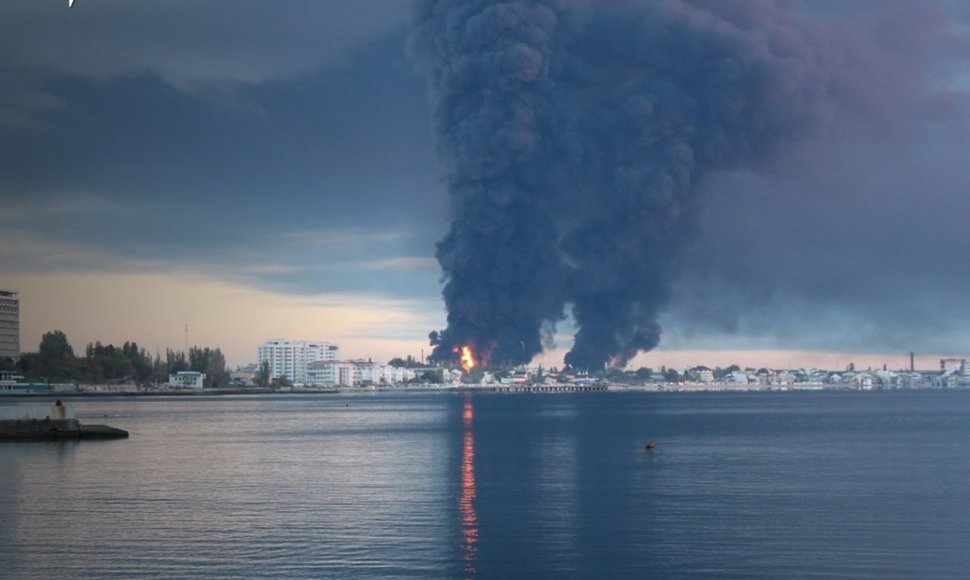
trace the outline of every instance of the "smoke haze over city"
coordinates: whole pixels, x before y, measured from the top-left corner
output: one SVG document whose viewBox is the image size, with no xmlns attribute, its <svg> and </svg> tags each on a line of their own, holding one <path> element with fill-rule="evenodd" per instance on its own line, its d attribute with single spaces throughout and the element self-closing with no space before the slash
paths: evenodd
<svg viewBox="0 0 970 580">
<path fill-rule="evenodd" d="M 837 53 L 852 30 L 821 34 L 794 12 L 772 4 L 685 2 L 427 2 L 418 5 L 412 47 L 429 78 L 438 150 L 447 167 L 447 182 L 457 216 L 448 235 L 438 246 L 438 258 L 446 275 L 445 300 L 449 308 L 448 329 L 433 336 L 436 357 L 449 358 L 456 347 L 469 342 L 498 363 L 525 364 L 542 350 L 542 328 L 563 318 L 568 307 L 578 329 L 566 362 L 580 368 L 601 368 L 609 362 L 622 366 L 638 352 L 652 350 L 662 337 L 657 317 L 671 299 L 671 284 L 683 268 L 684 248 L 696 237 L 697 219 L 704 206 L 700 190 L 711 173 L 742 170 L 757 165 L 859 95 L 851 93 L 855 85 L 875 86 L 867 68 L 852 53 Z"/>
</svg>

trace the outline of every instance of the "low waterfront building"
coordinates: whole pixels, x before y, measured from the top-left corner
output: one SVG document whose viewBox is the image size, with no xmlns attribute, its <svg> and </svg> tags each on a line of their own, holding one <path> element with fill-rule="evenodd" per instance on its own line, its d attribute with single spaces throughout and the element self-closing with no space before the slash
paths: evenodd
<svg viewBox="0 0 970 580">
<path fill-rule="evenodd" d="M 965 358 L 944 358 L 940 360 L 940 370 L 943 374 L 949 371 L 956 371 L 962 375 L 966 375 L 970 374 L 970 368 L 968 368 L 967 359 Z"/>
<path fill-rule="evenodd" d="M 914 371 L 906 372 L 900 374 L 899 386 L 903 388 L 920 388 L 925 387 L 927 383 L 925 381 L 922 373 Z"/>
<path fill-rule="evenodd" d="M 237 388 L 246 387 L 252 387 L 256 384 L 258 369 L 256 369 L 254 364 L 252 370 L 249 367 L 229 372 L 230 385 Z"/>
<path fill-rule="evenodd" d="M 11 371 L 4 371 L 0 370 L 0 385 L 6 385 L 11 384 L 21 383 L 25 382 L 25 377 L 17 372 Z"/>
<path fill-rule="evenodd" d="M 169 375 L 168 387 L 180 388 L 202 389 L 204 384 L 205 374 L 200 372 L 190 371 L 180 371 L 176 373 Z"/>
<path fill-rule="evenodd" d="M 869 372 L 860 372 L 853 377 L 855 383 L 858 388 L 865 390 L 871 389 L 874 383 L 873 379 L 873 375 Z"/>
<path fill-rule="evenodd" d="M 355 375 L 355 367 L 350 363 L 343 361 L 318 361 L 312 362 L 307 365 L 305 385 L 314 387 L 319 386 L 335 386 L 339 385 L 348 386 L 354 385 L 357 378 Z"/>
<path fill-rule="evenodd" d="M 397 367 L 382 363 L 377 363 L 367 360 L 352 360 L 348 361 L 320 361 L 312 362 L 307 365 L 307 386 L 351 386 L 392 385 L 405 383 L 415 378 L 414 370 L 404 367 Z"/>
<path fill-rule="evenodd" d="M 38 383 L 28 382 L 25 377 L 17 373 L 10 371 L 0 371 L 0 392 L 5 393 L 15 393 L 22 394 L 29 393 L 33 394 L 40 393 L 50 393 L 50 386 L 46 380 Z"/>
<path fill-rule="evenodd" d="M 774 379 L 772 380 L 772 384 L 782 385 L 783 386 L 792 385 L 796 383 L 796 378 L 795 374 L 788 370 L 783 370 L 775 373 Z"/>
<path fill-rule="evenodd" d="M 967 365 L 965 360 L 961 360 L 958 364 L 950 366 L 933 381 L 937 386 L 949 388 L 964 386 L 970 386 L 970 376 L 967 375 L 968 370 Z M 943 361 L 941 361 L 941 367 L 943 367 Z"/>
<path fill-rule="evenodd" d="M 713 371 L 709 368 L 705 366 L 698 366 L 690 369 L 690 374 L 696 377 L 698 381 L 706 384 L 710 384 L 714 382 Z"/>
<path fill-rule="evenodd" d="M 877 386 L 885 388 L 898 388 L 900 383 L 900 377 L 898 373 L 887 370 L 878 370 L 874 372 Z"/>
<path fill-rule="evenodd" d="M 51 385 L 52 391 L 55 389 L 61 389 L 66 393 L 72 392 L 89 393 L 114 394 L 120 394 L 135 393 L 140 392 L 136 383 L 102 383 L 100 384 L 71 384 Z"/>
</svg>

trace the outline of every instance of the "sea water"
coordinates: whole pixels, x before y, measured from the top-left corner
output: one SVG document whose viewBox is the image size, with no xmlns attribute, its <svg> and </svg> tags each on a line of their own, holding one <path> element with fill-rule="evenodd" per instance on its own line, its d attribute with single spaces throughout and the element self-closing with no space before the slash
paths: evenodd
<svg viewBox="0 0 970 580">
<path fill-rule="evenodd" d="M 323 395 L 70 399 L 83 423 L 104 423 L 131 431 L 128 440 L 0 444 L 0 577 L 313 578 L 519 577 L 754 578 L 825 577 L 854 578 L 959 578 L 970 573 L 970 391 L 836 392 L 768 393 L 591 393 L 557 394 L 372 393 Z"/>
</svg>

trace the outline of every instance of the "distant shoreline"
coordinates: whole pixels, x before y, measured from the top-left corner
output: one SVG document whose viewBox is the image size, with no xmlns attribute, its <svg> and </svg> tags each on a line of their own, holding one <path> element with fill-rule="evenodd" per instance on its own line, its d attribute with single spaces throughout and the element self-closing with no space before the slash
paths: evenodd
<svg viewBox="0 0 970 580">
<path fill-rule="evenodd" d="M 115 397 L 189 397 L 235 395 L 256 395 L 279 394 L 283 395 L 298 394 L 336 394 L 342 392 L 338 389 L 324 389 L 309 391 L 285 392 L 255 389 L 244 390 L 208 389 L 195 391 L 174 391 L 170 390 L 162 391 L 126 391 L 122 392 L 86 391 L 36 392 L 26 393 L 0 392 L 0 398 L 6 399 L 11 398 L 62 398 Z"/>
<path fill-rule="evenodd" d="M 178 397 L 187 398 L 200 397 L 273 395 L 294 396 L 330 394 L 469 392 L 520 394 L 563 394 L 571 392 L 656 393 L 767 393 L 856 391 L 863 392 L 942 391 L 970 391 L 966 388 L 915 387 L 899 388 L 861 388 L 844 385 L 821 386 L 767 385 L 753 388 L 749 386 L 701 385 L 655 385 L 635 386 L 613 384 L 594 388 L 572 390 L 551 388 L 506 388 L 496 385 L 427 386 L 368 388 L 354 387 L 283 391 L 264 389 L 244 389 L 168 390 L 115 392 L 93 391 L 70 391 L 41 393 L 11 392 L 0 392 L 0 400 L 18 399 L 95 398 L 107 398 Z"/>
</svg>

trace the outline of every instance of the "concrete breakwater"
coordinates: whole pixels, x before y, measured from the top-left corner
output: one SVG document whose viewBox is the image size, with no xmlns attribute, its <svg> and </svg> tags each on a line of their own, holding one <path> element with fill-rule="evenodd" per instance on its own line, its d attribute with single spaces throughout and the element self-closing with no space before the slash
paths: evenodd
<svg viewBox="0 0 970 580">
<path fill-rule="evenodd" d="M 17 440 L 21 441 L 96 438 L 125 438 L 130 435 L 127 431 L 104 425 L 82 425 L 76 417 L 73 408 L 58 401 L 53 404 L 20 405 L 0 408 L 0 440 Z"/>
</svg>

